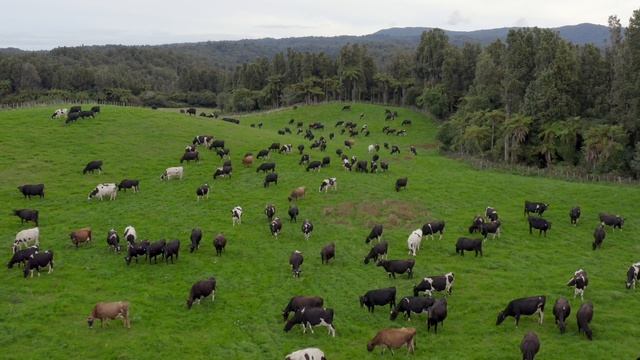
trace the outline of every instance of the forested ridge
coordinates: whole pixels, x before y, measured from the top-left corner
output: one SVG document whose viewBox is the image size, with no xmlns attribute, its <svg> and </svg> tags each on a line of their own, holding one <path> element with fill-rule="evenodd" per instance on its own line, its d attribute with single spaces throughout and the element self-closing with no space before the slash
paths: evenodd
<svg viewBox="0 0 640 360">
<path fill-rule="evenodd" d="M 477 42 L 453 43 L 444 30 L 434 29 L 423 32 L 416 48 L 401 46 L 389 48 L 350 43 L 341 47 L 337 54 L 289 49 L 234 66 L 197 52 L 183 51 L 177 46 L 98 46 L 65 48 L 36 52 L 0 51 L 0 103 L 53 99 L 90 99 L 153 106 L 195 106 L 216 107 L 222 111 L 254 111 L 295 104 L 336 100 L 349 101 L 370 101 L 394 105 L 411 105 L 427 110 L 443 121 L 439 134 L 442 150 L 496 161 L 542 167 L 564 166 L 590 172 L 640 176 L 640 10 L 635 10 L 626 29 L 615 15 L 609 18 L 609 38 L 605 47 L 588 44 L 576 45 L 562 38 L 555 30 L 534 28 L 510 29 L 504 40 L 498 39 L 486 45 Z"/>
</svg>

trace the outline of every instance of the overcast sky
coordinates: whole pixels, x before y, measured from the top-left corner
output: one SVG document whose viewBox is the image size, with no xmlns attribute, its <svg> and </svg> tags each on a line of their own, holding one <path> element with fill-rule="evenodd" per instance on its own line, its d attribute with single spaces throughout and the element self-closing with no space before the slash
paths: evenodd
<svg viewBox="0 0 640 360">
<path fill-rule="evenodd" d="M 452 30 L 470 30 L 514 26 L 530 26 L 551 27 L 588 22 L 606 24 L 608 15 L 617 14 L 625 26 L 634 9 L 640 8 L 638 0 L 484 0 L 296 0 L 86 0 L 9 0 L 3 2 L 0 26 L 0 47 L 17 47 L 23 49 L 49 49 L 60 46 L 104 44 L 156 44 L 213 40 L 235 40 L 245 38 L 352 35 L 365 35 L 384 28 L 413 26 L 436 27 Z"/>
</svg>

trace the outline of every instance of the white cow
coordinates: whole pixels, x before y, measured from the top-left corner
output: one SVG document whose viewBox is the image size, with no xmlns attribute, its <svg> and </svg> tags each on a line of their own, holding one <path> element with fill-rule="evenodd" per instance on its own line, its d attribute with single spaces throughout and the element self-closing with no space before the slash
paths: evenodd
<svg viewBox="0 0 640 360">
<path fill-rule="evenodd" d="M 375 152 L 375 145 L 372 144 L 368 146 L 368 152 L 371 153 Z"/>
<path fill-rule="evenodd" d="M 171 167 L 167 168 L 161 176 L 161 180 L 168 180 L 176 177 L 182 180 L 184 169 L 181 165 L 180 167 Z"/>
<path fill-rule="evenodd" d="M 130 243 L 134 243 L 137 239 L 137 233 L 134 227 L 130 225 L 126 227 L 124 231 L 124 239 Z"/>
<path fill-rule="evenodd" d="M 14 243 L 12 247 L 13 253 L 14 253 L 18 250 L 24 245 L 27 247 L 31 245 L 39 245 L 39 227 L 27 229 L 19 232 L 16 235 Z"/>
<path fill-rule="evenodd" d="M 285 357 L 285 360 L 326 360 L 324 352 L 317 348 L 307 348 L 300 350 L 296 351 L 289 354 Z"/>
<path fill-rule="evenodd" d="M 412 232 L 408 238 L 407 242 L 409 251 L 409 254 L 413 256 L 417 256 L 416 255 L 417 250 L 419 250 L 422 239 L 423 234 L 421 229 L 416 229 L 416 230 Z"/>
<path fill-rule="evenodd" d="M 243 212 L 243 209 L 239 206 L 237 206 L 232 209 L 232 225 L 234 226 L 237 224 L 241 224 L 241 220 Z"/>
<path fill-rule="evenodd" d="M 88 200 L 90 200 L 94 197 L 98 197 L 98 199 L 103 200 L 103 196 L 104 197 L 108 196 L 110 200 L 115 200 L 117 195 L 117 185 L 114 183 L 102 183 L 104 184 L 99 184 L 89 193 Z"/>
</svg>

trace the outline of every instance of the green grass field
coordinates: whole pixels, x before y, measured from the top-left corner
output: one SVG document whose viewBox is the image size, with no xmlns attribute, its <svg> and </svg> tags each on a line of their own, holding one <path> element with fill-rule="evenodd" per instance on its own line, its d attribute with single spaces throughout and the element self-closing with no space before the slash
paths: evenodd
<svg viewBox="0 0 640 360">
<path fill-rule="evenodd" d="M 519 344 L 526 331 L 536 331 L 542 342 L 539 359 L 635 359 L 640 353 L 637 331 L 640 314 L 640 290 L 625 290 L 624 281 L 629 265 L 640 260 L 637 209 L 640 193 L 636 187 L 577 183 L 475 171 L 466 165 L 437 155 L 435 141 L 436 124 L 421 114 L 400 108 L 396 128 L 405 117 L 413 120 L 406 137 L 384 136 L 384 108 L 354 103 L 352 112 L 341 112 L 339 103 L 298 108 L 242 117 L 240 125 L 148 109 L 104 107 L 98 118 L 63 127 L 62 120 L 49 120 L 50 108 L 0 112 L 0 198 L 2 202 L 0 257 L 9 261 L 11 243 L 19 230 L 29 227 L 10 214 L 11 209 L 32 208 L 40 210 L 41 247 L 55 251 L 55 272 L 25 281 L 17 268 L 0 271 L 0 358 L 98 358 L 143 359 L 151 358 L 280 359 L 293 350 L 311 346 L 321 347 L 330 359 L 379 359 L 379 351 L 367 354 L 366 343 L 383 327 L 415 326 L 418 330 L 416 355 L 407 357 L 405 349 L 396 352 L 395 358 L 446 359 L 519 359 Z M 299 155 L 272 155 L 280 178 L 277 186 L 262 188 L 263 175 L 240 164 L 241 155 L 268 147 L 273 142 L 307 145 L 300 136 L 276 134 L 292 118 L 303 122 L 321 121 L 327 128 L 315 134 L 327 137 L 337 119 L 367 123 L 372 132 L 370 138 L 356 137 L 356 147 L 347 153 L 368 160 L 367 144 L 386 142 L 400 145 L 403 153 L 392 156 L 381 148 L 381 159 L 390 161 L 389 173 L 363 174 L 344 172 L 334 151 L 343 147 L 344 135 L 337 135 L 327 148 L 333 164 L 317 173 L 307 173 L 298 163 Z M 457 274 L 453 292 L 448 301 L 449 315 L 438 335 L 427 333 L 424 315 L 390 321 L 388 308 L 377 308 L 374 315 L 359 307 L 358 296 L 371 289 L 396 286 L 399 297 L 411 294 L 412 287 L 423 277 L 451 271 Z M 409 258 L 405 241 L 410 233 L 430 219 L 444 219 L 448 224 L 443 240 L 424 240 L 416 258 L 415 279 L 388 279 L 383 269 L 361 261 L 370 247 L 363 242 L 373 223 L 385 224 L 384 238 L 390 242 L 389 259 Z M 126 225 L 135 225 L 140 239 L 181 239 L 181 257 L 175 265 L 124 264 L 123 255 L 107 250 L 106 233 L 112 226 L 121 234 Z M 320 295 L 335 312 L 336 338 L 329 337 L 324 327 L 303 336 L 300 326 L 285 334 L 280 312 L 292 295 Z M 163 182 L 158 178 L 166 167 L 177 166 L 185 145 L 197 134 L 211 134 L 226 141 L 235 168 L 231 179 L 212 180 L 213 170 L 223 162 L 213 153 L 203 149 L 200 164 L 185 164 L 185 179 Z M 503 222 L 503 237 L 485 242 L 484 258 L 455 255 L 455 239 L 465 235 L 472 218 L 490 205 L 497 208 Z M 575 314 L 581 302 L 565 284 L 576 269 L 585 268 L 591 279 L 584 300 L 594 302 L 593 343 L 577 333 Z M 548 296 L 544 325 L 537 325 L 537 318 L 524 317 L 517 329 L 511 317 L 497 328 L 496 317 L 511 299 L 543 294 Z M 131 301 L 132 329 L 123 329 L 120 320 L 89 330 L 85 320 L 96 301 Z M 551 203 L 547 216 L 554 224 L 547 238 L 530 235 L 522 210 L 524 199 Z M 120 192 L 116 201 L 87 201 L 87 194 L 99 182 L 118 182 L 125 178 L 141 179 L 141 193 Z M 309 242 L 304 241 L 299 224 L 290 224 L 286 214 L 288 193 L 297 186 L 307 186 L 307 197 L 299 201 L 300 219 L 311 219 L 316 228 Z M 626 216 L 624 231 L 608 232 L 602 250 L 591 251 L 592 234 L 601 210 Z M 215 303 L 205 301 L 188 312 L 184 301 L 193 282 L 214 275 L 218 285 Z M 573 306 L 567 333 L 561 336 L 553 322 L 552 307 L 558 296 L 566 296 Z M 276 241 L 270 234 L 263 208 L 273 202 L 284 223 L 282 236 Z M 73 248 L 67 234 L 86 225 L 93 229 L 95 241 L 78 249 Z M 46 199 L 24 200 L 16 185 L 45 182 Z M 291 278 L 288 255 L 298 248 L 306 256 L 301 279 Z M 320 264 L 320 248 L 333 240 L 336 244 L 337 259 L 329 266 Z M 190 229 L 197 226 L 204 230 L 203 244 L 197 253 L 188 253 Z M 225 254 L 216 258 L 211 239 L 221 231 L 229 240 Z M 322 178 L 338 177 L 339 191 L 320 194 L 317 190 Z M 103 174 L 81 175 L 84 165 L 94 159 L 104 160 Z M 209 200 L 196 202 L 195 189 L 206 181 L 213 187 Z M 232 228 L 230 210 L 239 204 L 245 211 L 241 227 Z M 582 207 L 582 219 L 576 228 L 569 224 L 568 211 L 574 204 Z M 408 190 L 396 193 L 393 188 L 396 178 L 409 176 Z M 415 144 L 420 154 L 415 158 L 408 153 L 408 144 Z M 314 160 L 326 155 L 316 150 L 306 150 Z M 264 129 L 250 128 L 248 124 L 264 122 Z"/>
</svg>

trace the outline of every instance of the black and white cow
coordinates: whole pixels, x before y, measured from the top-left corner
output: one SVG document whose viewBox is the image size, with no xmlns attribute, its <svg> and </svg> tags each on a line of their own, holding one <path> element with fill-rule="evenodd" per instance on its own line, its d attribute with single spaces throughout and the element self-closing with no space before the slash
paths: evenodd
<svg viewBox="0 0 640 360">
<path fill-rule="evenodd" d="M 16 235 L 14 242 L 12 246 L 12 252 L 15 253 L 23 246 L 27 247 L 31 245 L 39 246 L 39 236 L 40 232 L 38 227 L 34 227 L 36 228 L 32 228 L 19 231 Z"/>
<path fill-rule="evenodd" d="M 379 260 L 376 265 L 377 266 L 383 267 L 388 274 L 389 278 L 393 277 L 395 280 L 396 274 L 404 274 L 405 272 L 408 274 L 408 278 L 413 278 L 413 268 L 415 264 L 415 259 L 408 259 L 406 260 Z"/>
<path fill-rule="evenodd" d="M 475 255 L 477 258 L 478 254 L 483 257 L 482 247 L 483 243 L 483 239 L 473 239 L 461 237 L 456 241 L 456 253 L 464 256 L 464 251 L 475 251 Z"/>
<path fill-rule="evenodd" d="M 567 286 L 574 286 L 574 299 L 578 294 L 581 296 L 581 300 L 583 300 L 584 291 L 585 291 L 588 285 L 588 281 L 587 272 L 582 269 L 578 269 L 574 274 L 570 280 L 568 281 Z"/>
<path fill-rule="evenodd" d="M 223 140 L 213 140 L 208 147 L 210 150 L 219 149 L 224 149 L 225 143 L 225 141 Z"/>
<path fill-rule="evenodd" d="M 605 213 L 600 213 L 599 216 L 600 221 L 605 225 L 610 226 L 615 230 L 617 228 L 621 230 L 622 230 L 622 226 L 624 225 L 624 218 L 618 215 L 607 214 Z"/>
<path fill-rule="evenodd" d="M 290 222 L 297 222 L 297 217 L 299 213 L 299 210 L 297 206 L 295 205 L 291 206 L 291 204 L 288 210 L 288 214 L 290 217 Z"/>
<path fill-rule="evenodd" d="M 21 265 L 25 265 L 31 256 L 39 251 L 39 247 L 37 245 L 33 245 L 24 249 L 19 250 L 14 253 L 12 257 L 8 263 L 8 268 L 10 269 L 16 264 Z"/>
<path fill-rule="evenodd" d="M 202 198 L 206 197 L 208 200 L 210 190 L 209 185 L 205 183 L 196 190 L 196 196 L 198 201 Z"/>
<path fill-rule="evenodd" d="M 627 289 L 631 289 L 631 288 L 635 289 L 635 286 L 636 282 L 640 281 L 640 262 L 639 262 L 630 266 L 627 272 L 627 276 L 626 287 Z"/>
<path fill-rule="evenodd" d="M 442 239 L 445 227 L 445 222 L 440 220 L 434 220 L 436 221 L 431 221 L 424 224 L 421 229 L 422 231 L 422 235 L 425 236 L 430 236 L 432 240 L 434 239 L 434 235 L 439 232 L 439 240 L 441 240 Z"/>
<path fill-rule="evenodd" d="M 491 238 L 495 239 L 497 237 L 495 236 L 500 237 L 501 229 L 501 222 L 498 220 L 494 221 L 492 221 L 488 223 L 483 223 L 480 227 L 480 232 L 485 240 L 487 239 L 488 235 L 488 234 L 492 234 L 494 236 Z M 545 232 L 545 237 L 546 235 L 546 230 Z"/>
<path fill-rule="evenodd" d="M 398 192 L 402 189 L 407 187 L 408 178 L 406 177 L 403 178 L 400 178 L 396 180 L 395 186 L 395 190 Z"/>
<path fill-rule="evenodd" d="M 120 252 L 119 238 L 118 234 L 116 230 L 112 228 L 108 232 L 107 239 L 107 243 L 108 247 L 112 249 L 116 252 Z"/>
<path fill-rule="evenodd" d="M 296 250 L 290 255 L 289 262 L 290 266 L 291 264 L 291 270 L 294 277 L 298 277 L 299 278 L 301 274 L 301 266 L 304 260 L 304 258 L 301 252 L 297 250 Z"/>
<path fill-rule="evenodd" d="M 269 205 L 266 205 L 264 212 L 267 217 L 269 222 L 271 222 L 276 212 L 276 210 L 275 205 L 271 204 L 267 204 Z"/>
<path fill-rule="evenodd" d="M 319 188 L 319 192 L 326 192 L 330 189 L 337 190 L 337 178 L 333 177 L 332 178 L 324 179 L 321 183 Z"/>
<path fill-rule="evenodd" d="M 490 207 L 486 207 L 485 212 L 485 216 L 491 221 L 497 221 L 499 218 L 497 211 L 494 208 Z"/>
<path fill-rule="evenodd" d="M 365 240 L 367 244 L 371 241 L 375 239 L 379 242 L 381 241 L 383 232 L 383 225 L 381 224 L 378 224 L 374 225 L 370 233 Z"/>
<path fill-rule="evenodd" d="M 267 149 L 263 149 L 258 152 L 257 159 L 264 159 L 269 158 L 269 150 Z"/>
<path fill-rule="evenodd" d="M 434 305 L 435 299 L 430 297 L 418 296 L 414 296 L 412 297 L 405 297 L 400 300 L 390 314 L 390 320 L 395 320 L 399 313 L 404 313 L 405 319 L 411 321 L 411 313 L 421 314 L 422 313 L 428 313 L 429 308 Z"/>
<path fill-rule="evenodd" d="M 37 227 L 38 225 L 39 214 L 38 210 L 28 209 L 16 209 L 18 210 L 13 210 L 13 214 L 21 219 L 21 223 L 33 221 Z"/>
<path fill-rule="evenodd" d="M 199 162 L 199 153 L 198 151 L 195 151 L 191 152 L 184 152 L 180 160 L 180 163 L 182 163 L 187 160 L 188 164 L 190 161 L 194 161 Z"/>
<path fill-rule="evenodd" d="M 208 147 L 211 143 L 213 140 L 213 136 L 209 135 L 197 135 L 199 136 L 195 136 L 192 142 L 193 145 L 203 145 Z"/>
<path fill-rule="evenodd" d="M 273 183 L 277 185 L 278 179 L 278 174 L 274 172 L 273 172 L 265 175 L 265 179 L 264 180 L 263 185 L 265 188 L 269 187 L 270 184 Z"/>
<path fill-rule="evenodd" d="M 18 189 L 23 195 L 26 200 L 27 196 L 30 199 L 32 195 L 33 196 L 39 196 L 40 198 L 44 198 L 44 184 L 26 184 L 17 187 Z"/>
<path fill-rule="evenodd" d="M 388 243 L 385 241 L 381 241 L 370 249 L 369 253 L 365 256 L 364 261 L 365 264 L 367 264 L 372 260 L 375 262 L 377 262 L 379 258 L 384 258 L 386 259 L 388 248 Z"/>
<path fill-rule="evenodd" d="M 560 297 L 555 302 L 553 311 L 555 319 L 555 323 L 557 324 L 560 330 L 562 335 L 566 330 L 566 321 L 570 314 L 571 308 L 568 300 L 564 297 Z"/>
<path fill-rule="evenodd" d="M 544 235 L 546 238 L 546 234 L 548 230 L 550 230 L 551 226 L 551 222 L 548 221 L 540 217 L 533 216 L 529 216 L 528 218 L 529 228 L 530 234 L 532 234 L 532 230 L 535 229 L 539 230 L 539 237 L 544 231 Z"/>
<path fill-rule="evenodd" d="M 264 163 L 259 165 L 256 171 L 256 173 L 260 171 L 262 171 L 266 173 L 268 171 L 275 171 L 276 165 L 275 163 L 271 162 L 269 163 Z"/>
<path fill-rule="evenodd" d="M 131 189 L 135 192 L 139 192 L 139 180 L 133 179 L 123 179 L 118 185 L 118 191 L 122 190 Z"/>
<path fill-rule="evenodd" d="M 230 178 L 232 174 L 232 166 L 225 166 L 221 167 L 217 167 L 213 175 L 213 179 L 215 179 L 219 177 L 223 177 Z"/>
<path fill-rule="evenodd" d="M 199 245 L 201 241 L 202 237 L 202 230 L 199 228 L 193 228 L 191 232 L 190 239 L 191 242 L 190 251 L 192 254 L 195 250 L 199 249 Z"/>
<path fill-rule="evenodd" d="M 108 197 L 110 201 L 111 200 L 115 200 L 117 196 L 117 185 L 114 183 L 105 183 L 101 184 L 98 184 L 89 194 L 87 199 L 90 200 L 95 197 L 102 201 L 104 197 Z"/>
<path fill-rule="evenodd" d="M 274 236 L 277 238 L 280 233 L 282 229 L 282 223 L 279 217 L 275 217 L 272 222 L 271 220 L 270 226 L 270 230 L 273 236 Z"/>
<path fill-rule="evenodd" d="M 455 281 L 455 276 L 453 272 L 450 272 L 443 275 L 424 277 L 421 282 L 414 286 L 413 290 L 414 296 L 419 296 L 421 291 L 430 296 L 432 296 L 433 291 L 441 292 L 444 291 L 447 296 L 451 294 L 453 285 Z"/>
<path fill-rule="evenodd" d="M 539 316 L 539 324 L 542 325 L 544 316 L 544 308 L 546 300 L 546 296 L 532 296 L 534 297 L 521 298 L 510 301 L 506 308 L 498 314 L 496 325 L 500 325 L 508 316 L 513 316 L 515 319 L 516 328 L 519 323 L 520 316 L 525 315 L 532 315 L 538 312 Z"/>
<path fill-rule="evenodd" d="M 305 308 L 316 308 L 314 307 L 322 308 L 324 301 L 322 297 L 314 296 L 295 296 L 290 299 L 287 305 L 282 312 L 284 322 L 287 321 L 290 312 L 294 312 L 301 310 Z"/>
<path fill-rule="evenodd" d="M 589 324 L 593 317 L 593 304 L 589 302 L 587 303 L 583 303 L 579 309 L 577 313 L 577 321 L 579 334 L 580 333 L 584 332 L 588 340 L 592 340 L 592 331 L 589 326 Z"/>
<path fill-rule="evenodd" d="M 143 256 L 147 254 L 147 249 L 150 244 L 148 240 L 144 240 L 137 244 L 133 242 L 128 242 L 127 255 L 124 259 L 127 265 L 130 265 L 131 259 L 135 258 L 137 264 L 138 260 L 138 257 Z"/>
<path fill-rule="evenodd" d="M 62 109 L 58 109 L 51 115 L 51 119 L 58 118 L 65 116 L 68 112 L 66 108 Z"/>
<path fill-rule="evenodd" d="M 44 252 L 37 252 L 32 254 L 28 259 L 24 268 L 23 272 L 25 280 L 29 275 L 32 279 L 34 270 L 38 272 L 38 276 L 40 276 L 40 268 L 48 267 L 48 273 L 53 272 L 53 268 L 54 262 L 53 260 L 54 254 L 52 250 L 48 250 Z"/>
<path fill-rule="evenodd" d="M 374 306 L 383 306 L 389 304 L 391 310 L 396 304 L 396 287 L 390 287 L 388 288 L 379 289 L 371 290 L 367 291 L 364 295 L 359 297 L 359 300 L 361 308 L 366 305 L 369 312 L 374 313 Z"/>
<path fill-rule="evenodd" d="M 125 228 L 123 237 L 124 237 L 125 240 L 130 243 L 134 243 L 137 239 L 137 233 L 134 227 L 130 225 Z"/>
<path fill-rule="evenodd" d="M 236 206 L 231 210 L 232 218 L 232 225 L 235 227 L 236 224 L 240 225 L 242 223 L 241 222 L 243 211 L 242 207 L 238 206 Z"/>
<path fill-rule="evenodd" d="M 83 170 L 83 174 L 87 174 L 85 173 L 89 172 L 93 173 L 97 169 L 100 174 L 102 170 L 102 168 L 103 162 L 100 160 L 95 160 L 88 163 Z"/>
<path fill-rule="evenodd" d="M 181 166 L 179 167 L 170 167 L 166 169 L 163 173 L 160 178 L 162 180 L 169 180 L 172 178 L 178 178 L 181 180 L 183 177 L 184 172 L 184 168 Z"/>
<path fill-rule="evenodd" d="M 292 152 L 293 147 L 292 144 L 283 144 L 278 150 L 280 154 L 285 153 L 283 154 L 288 154 Z"/>
<path fill-rule="evenodd" d="M 437 299 L 432 306 L 428 310 L 427 328 L 428 332 L 433 325 L 435 334 L 437 334 L 438 323 L 442 325 L 447 316 L 448 311 L 447 306 L 447 298 Z"/>
<path fill-rule="evenodd" d="M 320 162 L 322 161 L 315 160 L 310 162 L 309 162 L 306 168 L 306 170 L 307 172 L 311 170 L 316 171 L 320 171 L 322 163 Z"/>
<path fill-rule="evenodd" d="M 548 209 L 549 205 L 549 204 L 544 203 L 540 202 L 535 202 L 525 201 L 524 206 L 524 215 L 527 216 L 531 213 L 534 213 L 539 215 L 542 216 L 544 212 Z"/>
<path fill-rule="evenodd" d="M 579 207 L 573 207 L 570 211 L 569 215 L 570 217 L 570 223 L 574 225 L 577 225 L 577 223 L 581 215 L 581 208 Z"/>
<path fill-rule="evenodd" d="M 328 328 L 329 334 L 333 337 L 335 337 L 335 329 L 333 325 L 333 321 L 334 313 L 333 309 L 327 309 L 319 307 L 315 308 L 304 308 L 295 312 L 294 316 L 290 319 L 289 319 L 285 325 L 284 330 L 286 332 L 290 331 L 294 325 L 301 324 L 303 328 L 303 333 L 306 333 L 307 327 L 313 332 L 313 326 L 324 326 Z"/>
<path fill-rule="evenodd" d="M 592 244 L 592 249 L 596 251 L 596 248 L 601 248 L 603 242 L 606 236 L 606 233 L 604 229 L 604 226 L 605 225 L 601 224 L 596 227 L 593 234 L 594 240 Z"/>
<path fill-rule="evenodd" d="M 307 154 L 303 154 L 301 157 L 300 162 L 299 160 L 299 165 L 308 164 L 310 160 L 310 156 Z"/>
<path fill-rule="evenodd" d="M 481 230 L 482 225 L 484 224 L 486 220 L 480 215 L 476 215 L 473 220 L 471 225 L 468 229 L 469 233 L 472 234 L 476 232 L 480 232 Z"/>
<path fill-rule="evenodd" d="M 388 162 L 384 161 L 381 161 L 380 164 L 380 168 L 382 172 L 384 172 L 388 171 L 389 167 Z"/>
<path fill-rule="evenodd" d="M 398 146 L 396 145 L 392 145 L 391 147 L 391 151 L 390 153 L 391 155 L 396 154 L 400 154 L 400 150 Z"/>
<path fill-rule="evenodd" d="M 308 240 L 310 237 L 313 231 L 314 227 L 312 223 L 307 219 L 306 218 L 303 222 L 301 229 L 304 236 L 305 240 Z"/>
</svg>

